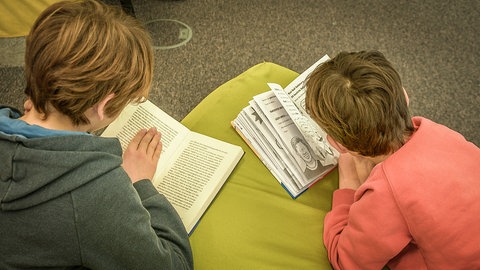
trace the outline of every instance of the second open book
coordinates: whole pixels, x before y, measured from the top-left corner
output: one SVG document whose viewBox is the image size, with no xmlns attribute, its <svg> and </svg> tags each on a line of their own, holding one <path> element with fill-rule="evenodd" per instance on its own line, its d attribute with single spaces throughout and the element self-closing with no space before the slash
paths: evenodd
<svg viewBox="0 0 480 270">
<path fill-rule="evenodd" d="M 326 133 L 309 117 L 305 110 L 305 98 L 306 92 L 305 81 L 308 76 L 316 67 L 330 58 L 325 55 L 283 89 L 280 85 L 272 83 L 268 84 L 271 90 L 253 97 L 248 106 L 243 109 L 232 123 L 234 127 L 274 176 L 294 199 L 306 190 L 314 183 L 322 178 L 335 167 L 337 163 L 338 153 L 327 141 Z"/>
<path fill-rule="evenodd" d="M 142 128 L 156 127 L 162 134 L 161 140 L 163 147 L 156 173 L 152 180 L 154 185 L 160 193 L 164 194 L 177 211 L 183 222 L 188 233 L 191 234 L 195 226 L 224 183 L 235 167 L 244 153 L 241 147 L 204 135 L 191 131 L 149 101 L 136 105 L 130 105 L 125 108 L 117 119 L 102 133 L 102 137 L 118 137 L 124 151 L 135 134 Z"/>
</svg>

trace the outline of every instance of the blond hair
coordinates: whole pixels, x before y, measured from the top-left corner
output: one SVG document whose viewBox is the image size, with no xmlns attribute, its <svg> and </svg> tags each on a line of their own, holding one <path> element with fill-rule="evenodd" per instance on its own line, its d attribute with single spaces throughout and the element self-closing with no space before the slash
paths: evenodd
<svg viewBox="0 0 480 270">
<path fill-rule="evenodd" d="M 114 98 L 107 103 L 105 110 L 107 116 L 115 116 L 130 102 L 140 101 L 147 97 L 153 79 L 153 53 L 150 36 L 138 21 L 127 15 L 120 9 L 92 0 L 80 1 L 64 1 L 56 3 L 47 8 L 36 20 L 26 40 L 25 68 L 26 82 L 25 94 L 31 99 L 36 109 L 47 117 L 53 109 L 69 117 L 75 125 L 88 124 L 88 119 L 85 115 L 85 111 L 102 100 L 110 94 L 115 94 Z"/>
<path fill-rule="evenodd" d="M 306 109 L 314 120 L 334 139 L 348 149 L 359 153 L 365 156 L 375 156 L 388 154 L 394 152 L 405 143 L 405 138 L 411 135 L 413 131 L 413 127 L 403 87 L 399 75 L 390 62 L 378 51 L 349 53 L 343 52 L 315 69 L 307 79 Z"/>
</svg>

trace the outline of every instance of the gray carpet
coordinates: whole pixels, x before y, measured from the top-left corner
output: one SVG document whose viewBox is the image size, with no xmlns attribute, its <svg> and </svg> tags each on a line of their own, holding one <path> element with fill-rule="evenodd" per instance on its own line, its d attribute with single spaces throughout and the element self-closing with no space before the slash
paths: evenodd
<svg viewBox="0 0 480 270">
<path fill-rule="evenodd" d="M 479 60 L 480 50 L 478 34 L 480 27 L 480 0 L 454 0 L 450 1 L 424 0 L 405 1 L 391 0 L 352 1 L 344 0 L 321 1 L 317 0 L 265 0 L 261 1 L 247 0 L 238 1 L 198 0 L 170 1 L 166 0 L 132 0 L 136 16 L 144 22 L 161 19 L 169 19 L 181 22 L 188 26 L 180 30 L 171 21 L 157 22 L 157 27 L 152 28 L 158 46 L 167 46 L 187 42 L 179 47 L 156 49 L 156 69 L 155 82 L 151 94 L 151 100 L 177 119 L 181 119 L 211 91 L 255 64 L 266 61 L 277 63 L 300 73 L 326 53 L 332 56 L 343 50 L 351 51 L 377 49 L 383 52 L 395 65 L 410 96 L 412 114 L 424 116 L 458 131 L 475 144 L 480 146 L 480 99 Z M 21 105 L 23 87 L 21 63 L 22 55 L 22 38 L 10 39 L 0 39 L 0 103 L 17 106 Z M 118 5 L 120 0 L 103 0 L 108 3 Z M 187 40 L 189 26 L 192 31 L 192 38 Z"/>
</svg>

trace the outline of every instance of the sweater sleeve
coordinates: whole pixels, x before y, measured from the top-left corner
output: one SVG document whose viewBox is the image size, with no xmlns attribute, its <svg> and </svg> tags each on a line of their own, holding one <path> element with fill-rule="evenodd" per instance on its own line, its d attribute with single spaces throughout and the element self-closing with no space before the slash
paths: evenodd
<svg viewBox="0 0 480 270">
<path fill-rule="evenodd" d="M 380 269 L 405 248 L 411 240 L 407 226 L 386 181 L 369 179 L 356 191 L 349 189 L 341 189 L 334 192 L 331 212 L 326 215 L 324 223 L 324 243 L 327 249 L 329 259 L 334 269 Z"/>
<path fill-rule="evenodd" d="M 169 248 L 173 250 L 172 257 L 172 265 L 174 265 L 173 269 L 193 269 L 193 258 L 189 241 L 188 235 L 182 222 L 176 211 L 164 196 L 157 191 L 150 180 L 143 180 L 135 183 L 134 186 L 141 199 L 142 204 L 149 213 L 150 215 L 150 223 L 156 234 L 159 242 L 163 242 L 160 246 Z"/>
<path fill-rule="evenodd" d="M 94 269 L 193 269 L 193 258 L 187 233 L 178 215 L 166 198 L 157 191 L 149 180 L 138 181 L 133 186 L 124 173 L 106 177 L 96 182 L 94 186 L 82 188 L 82 195 L 79 191 L 72 195 L 76 211 L 76 225 L 78 233 L 79 253 L 83 266 Z"/>
</svg>

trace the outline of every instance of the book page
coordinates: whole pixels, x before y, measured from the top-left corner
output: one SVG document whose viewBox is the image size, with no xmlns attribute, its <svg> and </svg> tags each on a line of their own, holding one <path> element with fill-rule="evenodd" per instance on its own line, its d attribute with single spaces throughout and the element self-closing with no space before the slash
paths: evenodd
<svg viewBox="0 0 480 270">
<path fill-rule="evenodd" d="M 158 172 L 154 177 L 153 183 L 158 190 L 167 197 L 179 214 L 188 232 L 191 233 L 196 224 L 224 183 L 242 156 L 244 151 L 239 147 L 195 132 L 191 132 L 182 147 L 178 148 L 173 158 L 174 162 L 168 164 L 163 170 Z"/>
<path fill-rule="evenodd" d="M 261 111 L 257 111 L 250 105 L 243 109 L 239 116 L 234 120 L 233 125 L 237 131 L 249 145 L 255 153 L 262 161 L 274 176 L 287 190 L 294 198 L 300 194 L 305 188 L 301 186 L 298 179 L 302 176 L 296 176 L 295 173 L 299 174 L 296 170 L 292 171 L 286 163 L 290 158 L 284 149 L 278 141 L 277 136 L 273 134 L 267 126 L 268 120 L 265 120 L 265 116 L 262 115 Z"/>
<path fill-rule="evenodd" d="M 313 152 L 310 146 L 306 143 L 302 134 L 290 117 L 278 99 L 272 91 L 269 91 L 262 94 L 255 96 L 254 99 L 257 104 L 264 113 L 270 123 L 278 134 L 283 146 L 293 159 L 292 164 L 301 172 L 303 177 L 299 179 L 302 187 L 310 184 L 314 180 L 318 179 L 318 177 L 325 169 L 319 160 L 312 154 Z"/>
<path fill-rule="evenodd" d="M 262 134 L 266 141 L 266 144 L 270 144 L 273 149 L 277 150 L 279 163 L 279 167 L 285 168 L 283 174 L 287 174 L 289 178 L 289 181 L 282 181 L 282 183 L 285 182 L 287 186 L 292 187 L 296 190 L 302 189 L 305 185 L 301 179 L 304 179 L 303 170 L 292 157 L 290 150 L 285 145 L 287 144 L 282 140 L 284 140 L 277 131 L 277 130 L 256 101 L 253 100 L 249 102 L 251 108 L 256 114 L 255 116 L 261 118 L 261 123 L 258 122 L 252 119 L 249 123 L 259 130 L 258 134 Z"/>
<path fill-rule="evenodd" d="M 335 164 L 338 156 L 333 148 L 328 144 L 327 135 L 318 125 L 311 123 L 313 122 L 310 117 L 300 111 L 300 110 L 287 93 L 279 84 L 268 83 L 269 86 L 287 113 L 298 128 L 303 137 L 313 150 L 313 154 L 317 160 L 318 160 L 325 166 Z M 303 92 L 303 102 L 304 100 L 305 92 Z"/>
<path fill-rule="evenodd" d="M 114 122 L 108 126 L 101 136 L 106 137 L 118 137 L 124 151 L 128 144 L 138 131 L 143 128 L 156 127 L 162 134 L 161 140 L 163 145 L 162 151 L 155 175 L 152 180 L 153 184 L 160 193 L 164 194 L 179 214 L 189 235 L 199 220 L 243 155 L 243 151 L 240 147 L 191 131 L 159 108 L 149 101 L 136 105 L 128 105 Z"/>
<path fill-rule="evenodd" d="M 138 132 L 141 128 L 147 128 L 156 127 L 161 134 L 162 150 L 157 171 L 162 169 L 167 164 L 176 150 L 190 131 L 184 126 L 152 103 L 147 100 L 146 102 L 135 105 L 132 104 L 127 106 L 116 120 L 108 126 L 106 130 L 102 133 L 102 137 L 118 137 L 124 151 L 131 140 Z"/>
<path fill-rule="evenodd" d="M 290 97 L 292 101 L 296 104 L 303 114 L 306 114 L 305 107 L 305 99 L 306 93 L 305 82 L 307 78 L 314 70 L 318 66 L 330 59 L 328 55 L 324 55 L 324 56 L 293 80 L 284 90 Z"/>
</svg>

